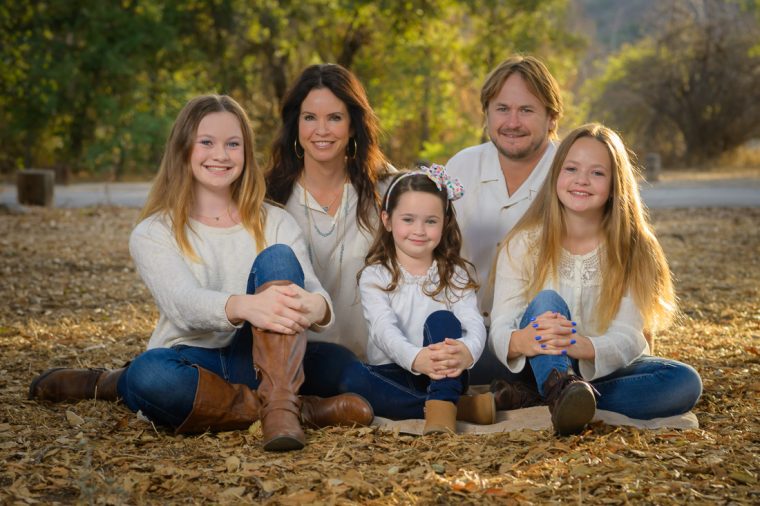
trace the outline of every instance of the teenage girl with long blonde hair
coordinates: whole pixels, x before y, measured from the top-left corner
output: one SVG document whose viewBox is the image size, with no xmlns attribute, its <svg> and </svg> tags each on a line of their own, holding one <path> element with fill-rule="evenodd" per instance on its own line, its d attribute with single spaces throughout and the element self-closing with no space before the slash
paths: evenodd
<svg viewBox="0 0 760 506">
<path fill-rule="evenodd" d="M 692 409 L 701 394 L 701 379 L 692 367 L 675 361 L 651 356 L 645 333 L 664 328 L 671 322 L 677 306 L 670 271 L 640 198 L 636 171 L 622 139 L 613 131 L 599 124 L 589 124 L 572 131 L 560 144 L 549 175 L 531 207 L 506 238 L 497 258 L 490 342 L 495 355 L 515 374 L 529 365 L 540 394 L 549 405 L 555 430 L 561 434 L 578 433 L 593 418 L 596 407 L 643 420 L 680 414 Z"/>
</svg>

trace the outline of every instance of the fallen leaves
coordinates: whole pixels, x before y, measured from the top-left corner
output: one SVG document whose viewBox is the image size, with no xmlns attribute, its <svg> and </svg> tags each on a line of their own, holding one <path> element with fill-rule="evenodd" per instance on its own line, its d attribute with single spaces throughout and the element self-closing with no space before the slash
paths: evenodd
<svg viewBox="0 0 760 506">
<path fill-rule="evenodd" d="M 250 504 L 533 504 L 552 502 L 587 503 L 758 503 L 759 426 L 756 402 L 760 386 L 760 209 L 655 211 L 655 223 L 673 267 L 684 316 L 678 324 L 657 336 L 657 353 L 692 364 L 702 375 L 705 393 L 695 409 L 701 429 L 651 431 L 594 424 L 583 435 L 559 439 L 546 430 L 475 436 L 421 437 L 381 432 L 372 428 L 307 430 L 307 448 L 285 454 L 267 454 L 260 449 L 261 425 L 256 421 L 247 430 L 178 437 L 141 419 L 122 405 L 91 400 L 62 406 L 26 401 L 27 388 L 34 375 L 51 366 L 119 367 L 144 348 L 157 316 L 148 292 L 135 273 L 127 252 L 127 238 L 138 212 L 131 209 L 95 208 L 87 210 L 33 210 L 24 215 L 0 215 L 0 291 L 7 296 L 0 310 L 0 448 L 0 503 L 176 504 L 181 503 Z"/>
</svg>

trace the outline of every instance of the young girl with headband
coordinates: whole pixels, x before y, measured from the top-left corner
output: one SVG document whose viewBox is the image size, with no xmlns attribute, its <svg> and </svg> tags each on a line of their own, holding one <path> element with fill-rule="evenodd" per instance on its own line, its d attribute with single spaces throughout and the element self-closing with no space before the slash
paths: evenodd
<svg viewBox="0 0 760 506">
<path fill-rule="evenodd" d="M 669 323 L 676 308 L 676 299 L 666 258 L 650 224 L 640 197 L 635 170 L 623 141 L 613 130 L 598 124 L 589 124 L 572 131 L 559 146 L 547 179 L 527 213 L 508 234 L 498 255 L 490 340 L 495 355 L 515 374 L 529 366 L 536 384 L 550 410 L 555 431 L 560 434 L 579 433 L 593 417 L 597 407 L 641 420 L 684 414 L 696 404 L 702 387 L 699 375 L 691 366 L 651 355 L 644 332 L 657 330 Z"/>
<path fill-rule="evenodd" d="M 451 202 L 462 196 L 464 190 L 458 180 L 449 178 L 442 166 L 434 165 L 398 175 L 391 183 L 383 201 L 382 222 L 366 258 L 365 266 L 358 275 L 362 306 L 369 329 L 367 353 L 369 365 L 357 364 L 345 377 L 345 390 L 365 395 L 378 415 L 394 419 L 425 417 L 424 433 L 455 432 L 457 418 L 481 424 L 493 423 L 495 415 L 493 395 L 489 393 L 473 397 L 461 396 L 467 388 L 467 371 L 482 353 L 486 339 L 486 330 L 477 306 L 476 289 L 472 265 L 460 256 L 461 236 Z"/>
</svg>

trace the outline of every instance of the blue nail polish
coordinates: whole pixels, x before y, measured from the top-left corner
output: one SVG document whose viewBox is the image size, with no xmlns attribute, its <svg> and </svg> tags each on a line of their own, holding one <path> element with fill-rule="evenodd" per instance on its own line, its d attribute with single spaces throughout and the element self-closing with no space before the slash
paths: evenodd
<svg viewBox="0 0 760 506">
<path fill-rule="evenodd" d="M 575 339 L 571 339 L 570 343 L 571 345 L 576 343 L 576 340 Z"/>
<path fill-rule="evenodd" d="M 532 326 L 533 328 L 537 328 L 539 325 L 537 323 L 533 323 Z"/>
<path fill-rule="evenodd" d="M 535 340 L 541 340 L 541 336 L 539 335 L 537 336 L 535 336 Z"/>
<path fill-rule="evenodd" d="M 562 355 L 566 355 L 567 354 L 567 350 L 562 350 L 561 353 Z"/>
<path fill-rule="evenodd" d="M 572 323 L 572 326 L 576 326 L 578 324 L 574 321 L 570 322 Z"/>
<path fill-rule="evenodd" d="M 573 335 L 575 333 L 577 333 L 577 331 L 574 327 L 572 330 Z"/>
<path fill-rule="evenodd" d="M 548 345 L 544 344 L 539 345 L 542 347 L 540 348 L 546 348 L 546 346 Z"/>
<path fill-rule="evenodd" d="M 532 322 L 536 320 L 536 319 L 537 318 L 533 317 L 529 320 Z"/>
</svg>

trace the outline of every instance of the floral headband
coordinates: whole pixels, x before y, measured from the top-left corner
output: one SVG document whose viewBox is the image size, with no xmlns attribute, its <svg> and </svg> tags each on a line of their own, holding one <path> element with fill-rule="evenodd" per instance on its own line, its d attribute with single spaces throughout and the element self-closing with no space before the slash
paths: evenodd
<svg viewBox="0 0 760 506">
<path fill-rule="evenodd" d="M 429 167 L 420 165 L 419 169 L 399 176 L 391 185 L 387 191 L 384 209 L 387 213 L 391 194 L 394 188 L 399 181 L 409 176 L 416 175 L 425 175 L 434 183 L 439 191 L 445 188 L 447 195 L 447 209 L 448 207 L 448 201 L 454 201 L 460 198 L 464 195 L 464 188 L 460 181 L 456 178 L 450 177 L 445 170 L 444 166 L 437 164 L 433 164 Z"/>
</svg>

